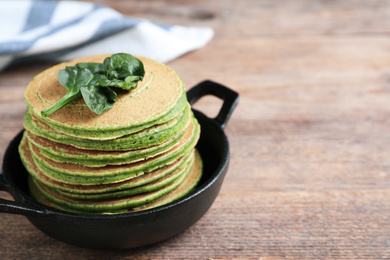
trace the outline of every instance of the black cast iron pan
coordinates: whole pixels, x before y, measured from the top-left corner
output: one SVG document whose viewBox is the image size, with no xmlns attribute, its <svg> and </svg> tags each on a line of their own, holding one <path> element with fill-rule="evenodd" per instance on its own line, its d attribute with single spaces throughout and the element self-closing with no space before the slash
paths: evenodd
<svg viewBox="0 0 390 260">
<path fill-rule="evenodd" d="M 185 230 L 201 218 L 207 211 L 214 201 L 219 191 L 228 168 L 229 158 L 229 144 L 223 129 L 238 101 L 237 93 L 219 84 L 209 81 L 204 81 L 187 92 L 188 101 L 191 105 L 205 95 L 213 95 L 223 99 L 223 105 L 217 117 L 212 119 L 198 111 L 193 110 L 201 126 L 201 136 L 197 146 L 204 162 L 204 172 L 200 184 L 192 193 L 174 202 L 153 209 L 132 213 L 109 215 L 90 215 L 70 213 L 45 206 L 35 201 L 29 194 L 27 183 L 28 174 L 21 163 L 18 152 L 18 146 L 22 136 L 23 130 L 10 142 L 4 156 L 2 171 L 0 175 L 0 189 L 9 192 L 15 201 L 0 199 L 0 212 L 24 215 L 28 218 L 30 222 L 43 232 L 50 236 L 67 243 L 82 247 L 95 248 L 134 248 L 159 242 L 169 238 Z"/>
</svg>

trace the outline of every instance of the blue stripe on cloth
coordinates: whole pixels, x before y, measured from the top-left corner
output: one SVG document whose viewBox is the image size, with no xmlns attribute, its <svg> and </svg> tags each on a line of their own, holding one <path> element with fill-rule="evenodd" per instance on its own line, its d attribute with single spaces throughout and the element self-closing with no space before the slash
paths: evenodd
<svg viewBox="0 0 390 260">
<path fill-rule="evenodd" d="M 105 21 L 99 28 L 90 40 L 79 45 L 72 47 L 52 52 L 40 54 L 32 55 L 26 57 L 22 57 L 14 59 L 8 66 L 9 67 L 16 66 L 20 64 L 39 61 L 54 61 L 63 56 L 80 48 L 87 46 L 87 45 L 105 38 L 128 29 L 130 29 L 142 22 L 136 19 L 129 18 L 117 18 Z"/>
<path fill-rule="evenodd" d="M 166 31 L 170 31 L 168 30 L 173 26 L 171 25 L 164 24 L 158 23 L 154 23 L 155 25 L 161 28 Z"/>
<path fill-rule="evenodd" d="M 92 36 L 91 41 L 94 41 L 113 34 L 118 33 L 127 29 L 129 29 L 139 24 L 140 20 L 129 18 L 114 18 L 103 22 L 96 31 L 94 35 Z"/>
<path fill-rule="evenodd" d="M 25 32 L 36 28 L 42 26 L 49 24 L 53 14 L 57 6 L 58 2 L 44 1 L 35 1 L 32 5 L 29 12 L 26 22 L 26 24 L 22 32 Z"/>
<path fill-rule="evenodd" d="M 103 6 L 95 6 L 89 13 L 84 15 L 84 16 L 55 27 L 43 34 L 38 36 L 31 40 L 27 41 L 11 41 L 0 43 L 0 55 L 13 54 L 15 54 L 23 52 L 27 50 L 33 46 L 35 42 L 39 40 L 40 38 L 48 36 L 54 34 L 63 29 L 73 25 L 76 24 L 84 19 L 88 16 L 88 14 L 95 12 L 96 10 L 102 8 L 106 8 Z"/>
</svg>

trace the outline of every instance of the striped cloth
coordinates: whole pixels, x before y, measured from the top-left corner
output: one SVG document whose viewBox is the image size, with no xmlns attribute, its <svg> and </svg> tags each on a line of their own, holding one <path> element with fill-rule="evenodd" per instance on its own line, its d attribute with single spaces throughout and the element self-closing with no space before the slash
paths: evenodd
<svg viewBox="0 0 390 260">
<path fill-rule="evenodd" d="M 87 2 L 65 1 L 31 1 L 27 0 L 17 1 L 11 0 L 9 1 L 0 1 L 0 70 L 8 66 L 39 60 L 65 61 L 80 57 L 98 54 L 123 52 L 148 57 L 161 62 L 167 62 L 187 52 L 203 47 L 213 36 L 213 30 L 209 28 L 189 27 L 157 24 L 146 20 L 130 18 L 122 15 L 118 12 L 108 7 Z"/>
</svg>

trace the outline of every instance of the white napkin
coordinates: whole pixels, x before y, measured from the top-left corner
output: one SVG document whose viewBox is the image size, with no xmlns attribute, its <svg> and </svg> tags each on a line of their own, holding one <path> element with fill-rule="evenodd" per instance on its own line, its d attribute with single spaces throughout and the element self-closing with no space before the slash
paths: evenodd
<svg viewBox="0 0 390 260">
<path fill-rule="evenodd" d="M 202 47 L 212 38 L 214 33 L 211 28 L 199 27 L 187 27 L 175 25 L 164 25 L 145 20 L 127 17 L 108 7 L 87 2 L 65 1 L 33 1 L 27 0 L 17 1 L 12 0 L 8 1 L 0 1 L 0 70 L 8 66 L 34 60 L 46 60 L 65 61 L 80 57 L 99 54 L 124 52 L 151 58 L 164 63 L 174 59 L 185 53 Z"/>
</svg>

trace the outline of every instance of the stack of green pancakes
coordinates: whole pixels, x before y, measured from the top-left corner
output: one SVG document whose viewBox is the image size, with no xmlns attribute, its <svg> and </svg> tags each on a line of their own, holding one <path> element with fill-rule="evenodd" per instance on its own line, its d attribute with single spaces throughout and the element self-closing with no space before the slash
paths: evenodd
<svg viewBox="0 0 390 260">
<path fill-rule="evenodd" d="M 92 112 L 81 98 L 47 117 L 41 116 L 41 111 L 55 103 L 68 91 L 57 81 L 57 72 L 67 66 L 73 66 L 77 63 L 86 62 L 102 62 L 108 55 L 100 55 L 80 59 L 54 66 L 36 76 L 26 88 L 25 97 L 28 107 L 24 120 L 25 132 L 19 147 L 19 152 L 23 163 L 29 174 L 29 183 L 31 194 L 40 202 L 49 206 L 72 212 L 91 214 L 113 214 L 142 210 L 162 205 L 173 201 L 189 193 L 199 182 L 202 172 L 202 164 L 201 159 L 195 147 L 200 135 L 200 126 L 195 118 L 187 101 L 183 83 L 176 73 L 167 66 L 152 60 L 140 57 L 145 69 L 145 75 L 134 90 L 120 92 L 113 108 L 99 115 Z"/>
</svg>

